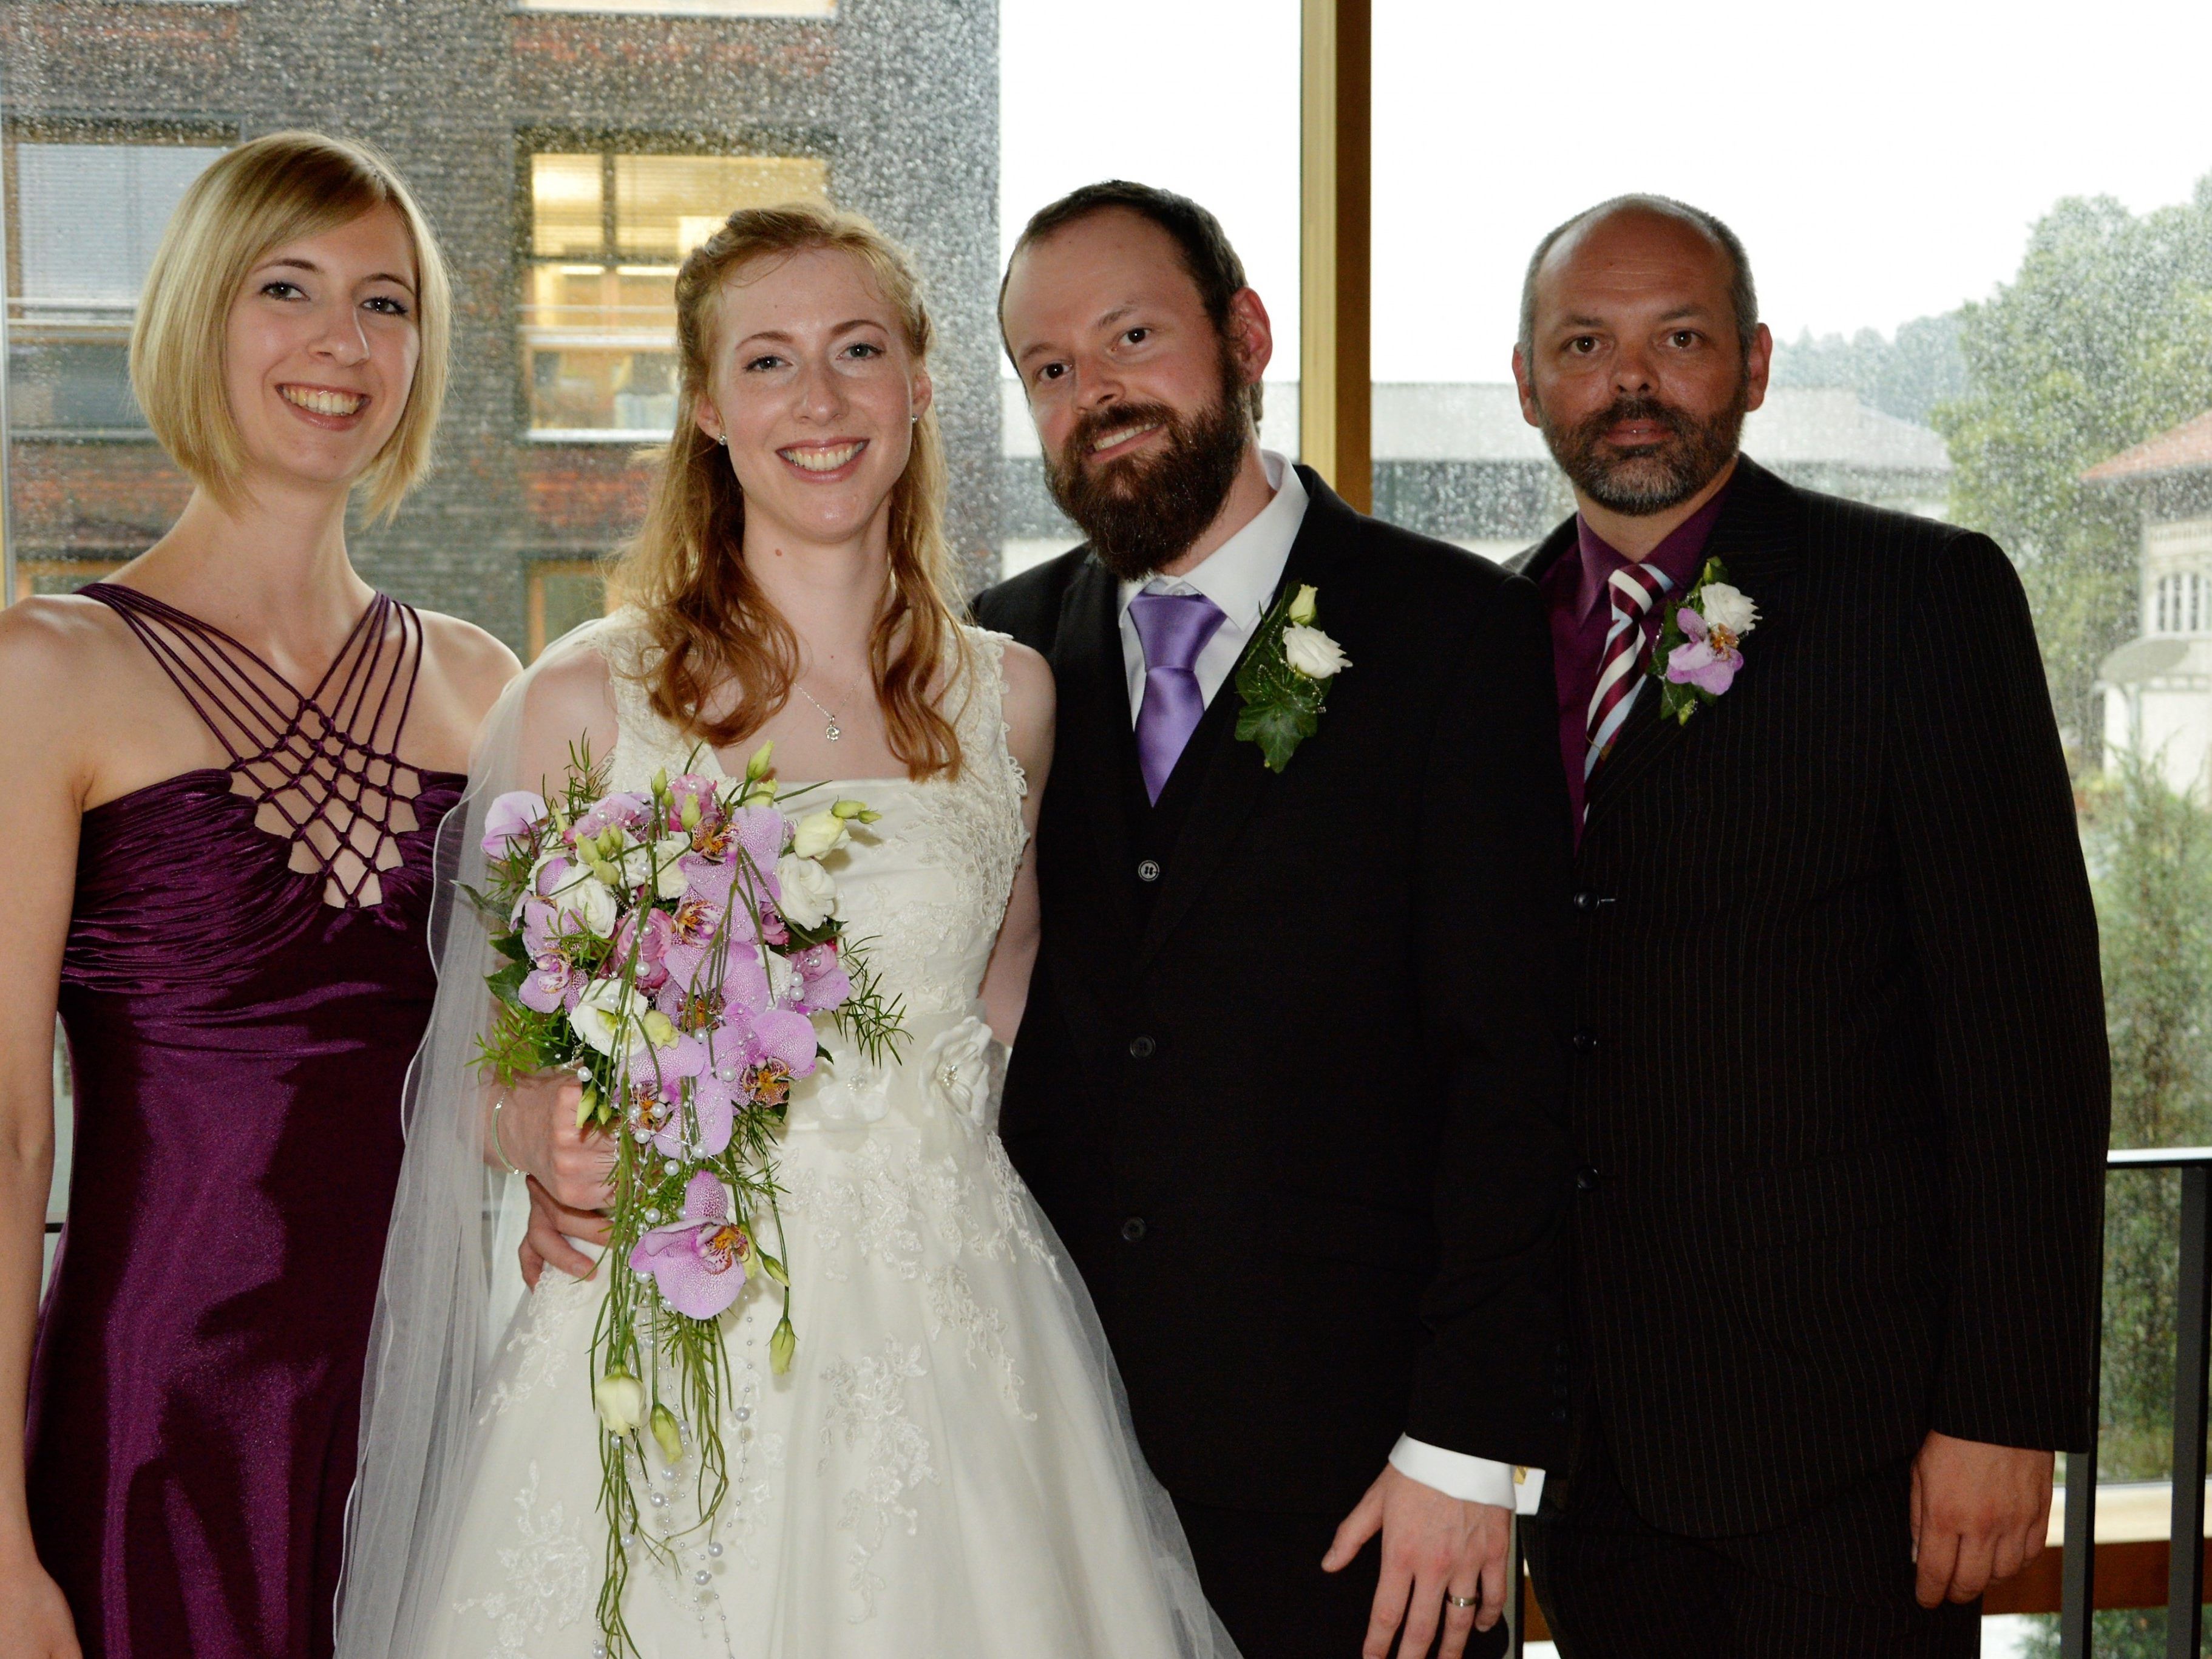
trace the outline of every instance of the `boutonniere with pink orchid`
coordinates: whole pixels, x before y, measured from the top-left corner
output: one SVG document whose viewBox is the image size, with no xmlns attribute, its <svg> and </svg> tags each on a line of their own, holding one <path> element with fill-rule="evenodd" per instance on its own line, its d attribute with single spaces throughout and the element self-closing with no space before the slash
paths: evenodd
<svg viewBox="0 0 2212 1659">
<path fill-rule="evenodd" d="M 1740 642 L 1755 629 L 1760 616 L 1755 602 L 1728 581 L 1725 566 L 1716 557 L 1706 562 L 1696 584 L 1664 620 L 1649 672 L 1662 683 L 1660 714 L 1685 725 L 1700 706 L 1714 702 L 1729 690 L 1743 663 Z"/>
</svg>

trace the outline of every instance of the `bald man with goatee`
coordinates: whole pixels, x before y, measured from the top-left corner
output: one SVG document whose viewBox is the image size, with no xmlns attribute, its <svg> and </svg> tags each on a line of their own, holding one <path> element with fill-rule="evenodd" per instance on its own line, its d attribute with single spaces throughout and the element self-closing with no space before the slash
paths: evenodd
<svg viewBox="0 0 2212 1659">
<path fill-rule="evenodd" d="M 2109 1083 L 2096 935 L 2069 781 L 2026 600 L 2009 561 L 1985 536 L 1796 489 L 1738 451 L 1744 416 L 1765 398 L 1771 347 L 1741 243 L 1712 216 L 1662 198 L 1626 198 L 1577 215 L 1545 239 L 1530 262 L 1514 368 L 1523 407 L 1573 485 L 1577 512 L 1516 565 L 1543 593 L 1553 648 L 1559 738 L 1577 829 L 1570 1107 L 1577 1159 L 1574 1443 L 1528 1539 L 1534 1583 L 1565 1659 L 1962 1659 L 1978 1651 L 1979 1595 L 2042 1549 L 2056 1451 L 2090 1443 Z"/>
</svg>

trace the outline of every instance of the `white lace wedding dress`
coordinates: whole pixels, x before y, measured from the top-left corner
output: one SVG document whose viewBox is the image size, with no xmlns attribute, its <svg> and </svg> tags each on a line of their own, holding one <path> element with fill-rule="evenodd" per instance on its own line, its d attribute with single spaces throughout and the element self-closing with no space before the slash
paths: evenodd
<svg viewBox="0 0 2212 1659">
<path fill-rule="evenodd" d="M 1200 1595 L 1173 1511 L 1137 1455 L 1091 1305 L 996 1137 L 977 993 L 1024 846 L 1022 770 L 1007 750 L 1000 710 L 1002 637 L 969 630 L 970 689 L 953 695 L 963 763 L 957 779 L 839 781 L 884 815 L 870 838 L 831 858 L 849 931 L 905 1007 L 906 1060 L 871 1070 L 821 1021 L 834 1061 L 794 1089 L 778 1166 L 799 1346 L 788 1375 L 773 1376 L 767 1355 L 781 1299 L 757 1279 L 727 1316 L 729 1496 L 712 1534 L 696 1531 L 696 1469 L 689 1455 L 670 1480 L 656 1451 L 647 1462 L 647 1526 L 679 1535 L 674 1568 L 636 1547 L 625 1606 L 628 1628 L 644 1655 L 777 1659 L 1234 1659 Z M 481 1401 L 473 1472 L 429 1650 L 435 1656 L 583 1659 L 594 1653 L 606 1535 L 588 1355 L 604 1285 L 548 1270 L 511 1327 Z M 681 773 L 695 745 L 653 713 L 634 681 L 635 630 L 618 617 L 592 642 L 617 671 L 613 787 L 641 789 L 657 769 Z"/>
</svg>

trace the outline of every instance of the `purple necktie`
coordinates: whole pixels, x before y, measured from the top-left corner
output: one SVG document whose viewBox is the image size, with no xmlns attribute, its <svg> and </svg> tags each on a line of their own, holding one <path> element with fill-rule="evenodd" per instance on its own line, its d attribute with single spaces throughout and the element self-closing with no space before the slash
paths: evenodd
<svg viewBox="0 0 2212 1659">
<path fill-rule="evenodd" d="M 1134 728 L 1140 768 L 1150 799 L 1156 804 L 1185 745 L 1204 714 L 1206 705 L 1193 668 L 1197 656 L 1226 618 L 1224 612 L 1203 595 L 1140 592 L 1131 599 L 1130 613 L 1144 648 L 1146 663 L 1146 689 Z"/>
</svg>

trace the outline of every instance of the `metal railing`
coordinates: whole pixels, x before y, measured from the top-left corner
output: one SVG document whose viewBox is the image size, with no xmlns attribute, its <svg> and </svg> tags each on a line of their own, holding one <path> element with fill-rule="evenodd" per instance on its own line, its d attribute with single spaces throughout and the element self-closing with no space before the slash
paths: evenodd
<svg viewBox="0 0 2212 1659">
<path fill-rule="evenodd" d="M 2212 1147 L 2115 1151 L 2108 1154 L 2109 1170 L 2177 1170 L 2181 1176 L 2172 1453 L 2172 1497 L 2168 1532 L 2168 1659 L 2197 1659 L 2203 1631 L 2203 1561 L 2209 1338 L 2212 1338 Z M 2092 1438 L 2086 1452 L 2068 1455 L 2060 1625 L 2062 1659 L 2090 1659 L 2094 1597 L 2098 1413 L 2092 1413 Z M 2099 1360 L 2092 1373 L 2094 1389 L 2101 1382 L 2101 1319 Z"/>
</svg>

